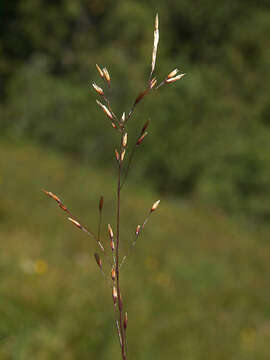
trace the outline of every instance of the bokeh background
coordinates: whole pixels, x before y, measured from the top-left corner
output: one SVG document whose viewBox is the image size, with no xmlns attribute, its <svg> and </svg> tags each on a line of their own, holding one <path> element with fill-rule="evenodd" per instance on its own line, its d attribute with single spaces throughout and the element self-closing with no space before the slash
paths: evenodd
<svg viewBox="0 0 270 360">
<path fill-rule="evenodd" d="M 151 119 L 148 137 L 136 154 L 123 197 L 123 254 L 127 251 L 135 228 L 154 201 L 159 198 L 163 199 L 123 270 L 123 296 L 129 315 L 128 339 L 130 359 L 243 360 L 270 359 L 270 246 L 269 242 L 270 196 L 270 100 L 269 96 L 270 74 L 270 4 L 268 0 L 225 1 L 201 0 L 154 1 L 108 0 L 1 0 L 0 5 L 0 170 L 0 359 L 64 359 L 116 359 L 120 356 L 114 326 L 110 290 L 97 270 L 93 257 L 95 245 L 86 237 L 71 226 L 53 203 L 42 194 L 41 187 L 57 193 L 78 217 L 95 229 L 97 225 L 99 196 L 103 193 L 105 200 L 104 221 L 115 224 L 115 167 L 113 156 L 117 136 L 95 104 L 96 95 L 91 88 L 91 81 L 100 82 L 94 65 L 107 66 L 112 78 L 112 103 L 116 114 L 129 109 L 134 99 L 145 86 L 150 71 L 154 16 L 158 10 L 160 21 L 160 37 L 156 73 L 160 80 L 176 67 L 187 74 L 182 80 L 162 88 L 139 104 L 134 119 L 130 124 L 130 132 L 137 133 L 146 120 Z"/>
</svg>

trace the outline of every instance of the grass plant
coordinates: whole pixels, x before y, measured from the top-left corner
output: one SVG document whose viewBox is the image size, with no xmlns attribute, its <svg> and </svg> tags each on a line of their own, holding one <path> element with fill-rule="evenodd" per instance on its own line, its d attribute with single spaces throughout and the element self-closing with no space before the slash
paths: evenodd
<svg viewBox="0 0 270 360">
<path fill-rule="evenodd" d="M 126 336 L 128 321 L 127 305 L 124 298 L 120 280 L 125 262 L 133 247 L 134 248 L 138 239 L 148 222 L 151 215 L 158 207 L 160 200 L 155 201 L 148 211 L 144 220 L 134 230 L 134 237 L 129 240 L 129 247 L 128 254 L 121 254 L 120 245 L 122 240 L 121 233 L 122 220 L 121 213 L 121 197 L 122 189 L 126 182 L 134 154 L 137 148 L 139 148 L 145 140 L 149 124 L 149 120 L 147 120 L 139 132 L 133 145 L 129 152 L 128 143 L 129 134 L 128 131 L 128 124 L 135 117 L 134 113 L 137 106 L 145 97 L 164 86 L 179 80 L 185 75 L 177 69 L 172 70 L 160 83 L 154 75 L 156 63 L 159 38 L 159 20 L 156 14 L 154 28 L 154 39 L 150 72 L 145 89 L 139 93 L 129 111 L 121 113 L 121 116 L 116 115 L 113 110 L 110 97 L 110 93 L 112 89 L 111 77 L 106 67 L 102 68 L 96 65 L 99 75 L 104 82 L 104 89 L 94 82 L 92 85 L 97 94 L 100 96 L 102 101 L 97 100 L 97 104 L 111 123 L 113 131 L 117 131 L 119 138 L 118 146 L 114 150 L 117 172 L 116 179 L 116 206 L 115 210 L 116 216 L 115 227 L 115 231 L 110 223 L 107 224 L 109 241 L 102 239 L 102 231 L 104 199 L 103 195 L 100 196 L 98 207 L 99 213 L 98 229 L 96 233 L 82 222 L 79 218 L 74 215 L 58 196 L 50 191 L 44 190 L 45 194 L 55 200 L 59 206 L 66 214 L 69 221 L 96 242 L 99 252 L 94 252 L 94 259 L 105 280 L 111 288 L 112 297 L 115 319 L 116 329 L 121 350 L 121 356 L 123 360 L 127 360 L 127 338 Z"/>
</svg>

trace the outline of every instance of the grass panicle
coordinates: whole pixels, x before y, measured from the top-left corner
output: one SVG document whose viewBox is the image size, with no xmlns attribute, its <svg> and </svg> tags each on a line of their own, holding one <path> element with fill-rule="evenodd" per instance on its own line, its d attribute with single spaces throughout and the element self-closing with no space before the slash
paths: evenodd
<svg viewBox="0 0 270 360">
<path fill-rule="evenodd" d="M 135 144 L 128 149 L 128 122 L 134 115 L 135 109 L 144 98 L 162 86 L 179 80 L 184 76 L 177 68 L 172 71 L 158 84 L 157 78 L 153 76 L 156 66 L 157 54 L 159 39 L 159 20 L 157 14 L 155 18 L 154 27 L 154 37 L 150 75 L 146 86 L 135 99 L 130 110 L 123 112 L 121 117 L 116 116 L 112 108 L 110 98 L 110 91 L 112 86 L 111 77 L 106 67 L 100 67 L 96 64 L 97 71 L 103 81 L 104 89 L 93 81 L 92 86 L 96 93 L 101 96 L 103 102 L 96 100 L 97 104 L 103 111 L 106 116 L 110 120 L 112 127 L 119 132 L 119 144 L 114 151 L 117 165 L 116 212 L 115 234 L 111 223 L 107 224 L 109 239 L 109 243 L 102 240 L 102 224 L 104 201 L 103 195 L 100 197 L 98 207 L 99 212 L 98 231 L 97 235 L 89 229 L 68 210 L 59 197 L 51 192 L 44 190 L 45 194 L 56 201 L 58 205 L 67 215 L 68 220 L 75 226 L 95 240 L 102 253 L 94 252 L 94 258 L 105 279 L 109 279 L 109 285 L 111 289 L 117 334 L 119 339 L 122 360 L 127 360 L 127 343 L 126 334 L 128 318 L 126 309 L 127 305 L 123 300 L 120 280 L 122 275 L 122 266 L 130 253 L 131 249 L 135 247 L 138 237 L 140 236 L 152 213 L 157 210 L 160 200 L 155 201 L 147 214 L 143 222 L 136 227 L 135 232 L 135 238 L 131 239 L 127 254 L 122 255 L 120 251 L 121 235 L 121 191 L 126 181 L 134 154 L 137 148 L 141 146 L 147 135 L 150 120 L 146 121 L 136 138 Z M 107 271 L 103 265 L 103 255 L 110 267 L 108 275 L 106 273 Z M 108 255 L 106 250 L 109 246 L 111 255 Z"/>
</svg>

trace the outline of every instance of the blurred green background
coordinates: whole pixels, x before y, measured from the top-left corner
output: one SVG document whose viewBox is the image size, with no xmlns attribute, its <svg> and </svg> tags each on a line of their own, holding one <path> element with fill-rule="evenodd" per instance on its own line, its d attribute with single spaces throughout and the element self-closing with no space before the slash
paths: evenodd
<svg viewBox="0 0 270 360">
<path fill-rule="evenodd" d="M 130 359 L 240 360 L 269 359 L 270 323 L 270 246 L 269 242 L 270 196 L 270 100 L 269 96 L 270 74 L 270 1 L 241 0 L 216 2 L 212 0 L 131 1 L 75 0 L 1 0 L 0 5 L 0 114 L 1 125 L 0 146 L 0 239 L 0 359 L 116 359 L 120 356 L 114 327 L 110 292 L 96 268 L 93 258 L 94 244 L 68 224 L 54 203 L 40 193 L 43 187 L 58 194 L 77 216 L 96 230 L 99 195 L 105 196 L 104 221 L 114 224 L 115 186 L 115 168 L 112 155 L 118 138 L 95 103 L 96 95 L 91 88 L 92 80 L 101 85 L 94 65 L 107 66 L 112 78 L 112 101 L 115 112 L 128 111 L 139 92 L 144 89 L 150 70 L 154 17 L 157 10 L 160 18 L 160 42 L 155 75 L 161 80 L 176 67 L 187 74 L 182 80 L 162 88 L 139 104 L 134 119 L 130 124 L 130 132 L 137 134 L 143 124 L 150 118 L 149 135 L 136 154 L 128 182 L 123 194 L 123 254 L 127 251 L 136 225 L 142 221 L 148 209 L 157 198 L 163 199 L 160 208 L 153 216 L 134 252 L 125 266 L 123 275 L 124 299 L 129 315 L 128 341 Z M 130 145 L 135 138 L 129 136 Z"/>
</svg>

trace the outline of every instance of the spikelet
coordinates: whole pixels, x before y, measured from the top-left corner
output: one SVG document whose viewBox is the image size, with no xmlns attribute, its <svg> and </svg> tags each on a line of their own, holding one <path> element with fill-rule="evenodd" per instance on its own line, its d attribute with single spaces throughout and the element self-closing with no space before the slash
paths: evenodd
<svg viewBox="0 0 270 360">
<path fill-rule="evenodd" d="M 125 312 L 124 317 L 123 325 L 125 330 L 127 329 L 128 320 L 128 316 L 127 312 Z"/>
<path fill-rule="evenodd" d="M 181 79 L 185 74 L 183 73 L 184 74 L 180 74 L 174 77 L 168 78 L 164 81 L 167 83 L 172 83 L 176 81 Z"/>
<path fill-rule="evenodd" d="M 121 162 L 123 162 L 125 156 L 126 150 L 124 149 L 121 154 Z"/>
<path fill-rule="evenodd" d="M 58 196 L 57 196 L 51 192 L 49 192 L 44 189 L 42 189 L 43 192 L 50 197 L 55 200 L 58 204 L 62 204 L 62 202 Z"/>
<path fill-rule="evenodd" d="M 135 235 L 138 236 L 140 232 L 141 228 L 141 225 L 137 225 L 135 232 Z"/>
<path fill-rule="evenodd" d="M 142 128 L 141 132 L 141 136 L 143 134 L 148 127 L 150 122 L 150 119 L 148 119 Z"/>
<path fill-rule="evenodd" d="M 113 239 L 111 239 L 110 244 L 111 250 L 114 251 L 115 249 L 115 245 Z"/>
<path fill-rule="evenodd" d="M 139 146 L 142 142 L 148 133 L 146 132 L 144 132 L 138 139 L 136 143 L 137 146 Z"/>
<path fill-rule="evenodd" d="M 68 217 L 68 220 L 78 228 L 82 230 L 83 228 L 81 224 L 77 221 L 74 219 L 70 217 Z"/>
<path fill-rule="evenodd" d="M 176 76 L 176 75 L 179 71 L 177 68 L 172 71 L 167 75 L 167 79 L 169 79 Z"/>
<path fill-rule="evenodd" d="M 113 120 L 113 116 L 107 107 L 103 104 L 97 100 L 96 99 L 97 104 L 101 107 L 105 114 L 112 120 Z"/>
<path fill-rule="evenodd" d="M 114 268 L 112 268 L 111 273 L 111 277 L 114 282 L 116 278 L 116 273 Z"/>
<path fill-rule="evenodd" d="M 111 81 L 109 73 L 106 67 L 105 66 L 102 70 L 105 78 L 109 86 L 110 86 L 110 81 Z"/>
<path fill-rule="evenodd" d="M 119 161 L 119 154 L 116 148 L 115 151 L 115 156 L 117 161 Z"/>
<path fill-rule="evenodd" d="M 101 196 L 99 202 L 99 211 L 102 211 L 104 202 L 104 200 L 103 196 Z"/>
<path fill-rule="evenodd" d="M 110 224 L 108 224 L 108 231 L 110 239 L 112 240 L 114 236 L 112 228 Z"/>
<path fill-rule="evenodd" d="M 154 41 L 152 55 L 151 73 L 151 77 L 153 73 L 155 68 L 157 52 L 158 45 L 159 39 L 159 27 L 158 14 L 156 14 L 155 22 L 154 35 Z"/>
<path fill-rule="evenodd" d="M 101 69 L 98 65 L 97 63 L 96 66 L 96 67 L 101 77 L 103 78 L 104 75 L 102 70 Z"/>
<path fill-rule="evenodd" d="M 135 106 L 139 103 L 150 90 L 149 86 L 148 88 L 147 88 L 142 92 L 139 94 L 135 100 L 134 105 Z"/>
<path fill-rule="evenodd" d="M 151 212 L 155 211 L 158 207 L 160 202 L 160 200 L 158 200 L 152 205 Z"/>
<path fill-rule="evenodd" d="M 92 85 L 96 92 L 103 96 L 104 94 L 104 92 L 102 88 L 100 87 L 94 82 L 93 84 L 92 82 Z"/>
<path fill-rule="evenodd" d="M 117 291 L 115 286 L 113 286 L 112 291 L 112 295 L 114 304 L 116 304 L 117 298 Z"/>
<path fill-rule="evenodd" d="M 153 89 L 157 82 L 157 80 L 158 79 L 155 78 L 151 79 L 150 84 L 150 89 Z"/>
<path fill-rule="evenodd" d="M 127 143 L 128 135 L 126 132 L 123 137 L 122 144 L 123 147 L 126 147 Z"/>
<path fill-rule="evenodd" d="M 100 269 L 102 268 L 102 264 L 100 256 L 96 253 L 94 255 L 96 262 Z"/>
<path fill-rule="evenodd" d="M 60 203 L 59 206 L 63 211 L 68 211 L 68 209 L 64 204 Z"/>
</svg>

